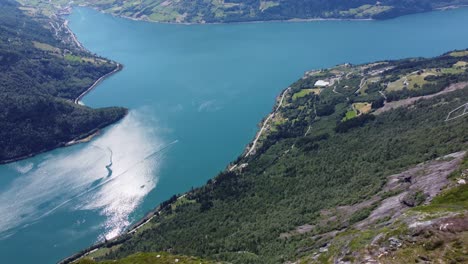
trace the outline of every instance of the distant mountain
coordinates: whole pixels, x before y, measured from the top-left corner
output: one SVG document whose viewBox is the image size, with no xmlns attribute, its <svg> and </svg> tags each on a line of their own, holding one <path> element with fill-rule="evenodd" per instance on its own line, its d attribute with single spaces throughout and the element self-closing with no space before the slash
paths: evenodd
<svg viewBox="0 0 468 264">
<path fill-rule="evenodd" d="M 125 235 L 94 247 L 91 256 L 98 260 L 120 258 L 139 252 L 155 252 L 166 251 L 176 254 L 195 255 L 209 260 L 238 263 L 467 263 L 468 237 L 468 115 L 468 51 L 454 51 L 431 59 L 417 58 L 356 65 L 344 64 L 332 68 L 308 72 L 279 96 L 273 111 L 261 124 L 263 128 L 243 154 L 223 172 L 203 186 L 180 196 L 174 196 L 162 204 Z M 91 259 L 81 263 L 94 263 Z"/>
<path fill-rule="evenodd" d="M 64 145 L 68 142 L 86 137 L 97 130 L 118 120 L 125 115 L 126 110 L 122 108 L 112 108 L 92 109 L 73 102 L 96 81 L 102 76 L 117 70 L 120 66 L 106 59 L 97 57 L 82 49 L 79 44 L 74 42 L 71 34 L 62 20 L 42 16 L 32 9 L 20 7 L 15 1 L 0 1 L 0 85 L 0 125 L 0 163 L 20 159 L 47 150 Z"/>
<path fill-rule="evenodd" d="M 259 21 L 322 18 L 353 19 L 385 19 L 413 13 L 425 12 L 441 8 L 449 8 L 468 4 L 468 0 L 383 0 L 379 1 L 371 0 L 77 0 L 70 3 L 77 5 L 87 5 L 112 14 L 138 19 L 162 22 L 193 23 L 236 22 Z M 30 1 L 18 0 L 26 5 L 39 6 L 45 9 L 57 8 L 62 9 L 68 6 L 71 1 L 65 0 L 37 1 Z"/>
</svg>

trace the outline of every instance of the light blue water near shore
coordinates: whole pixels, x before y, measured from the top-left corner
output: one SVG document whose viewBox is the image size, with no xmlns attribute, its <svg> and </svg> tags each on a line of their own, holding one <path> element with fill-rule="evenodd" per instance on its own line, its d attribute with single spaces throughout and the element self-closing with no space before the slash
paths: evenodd
<svg viewBox="0 0 468 264">
<path fill-rule="evenodd" d="M 124 70 L 106 80 L 84 99 L 84 103 L 93 107 L 120 105 L 131 109 L 129 116 L 119 123 L 106 129 L 99 137 L 89 143 L 56 150 L 16 163 L 0 166 L 0 258 L 9 263 L 53 263 L 107 236 L 112 237 L 172 194 L 185 192 L 193 186 L 200 186 L 238 156 L 255 134 L 258 122 L 270 111 L 278 94 L 307 70 L 327 67 L 346 62 L 357 63 L 414 56 L 434 56 L 449 50 L 468 48 L 468 9 L 464 9 L 413 15 L 385 21 L 325 21 L 305 23 L 266 23 L 215 25 L 174 25 L 139 22 L 117 18 L 88 9 L 76 8 L 69 18 L 70 26 L 84 46 L 93 52 L 124 64 Z M 111 176 L 106 166 L 110 165 L 112 151 Z"/>
</svg>

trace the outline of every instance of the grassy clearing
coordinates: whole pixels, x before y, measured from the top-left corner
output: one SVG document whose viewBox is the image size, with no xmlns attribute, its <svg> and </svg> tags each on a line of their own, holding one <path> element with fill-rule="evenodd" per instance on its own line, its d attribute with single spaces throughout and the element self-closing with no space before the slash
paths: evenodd
<svg viewBox="0 0 468 264">
<path fill-rule="evenodd" d="M 74 62 L 82 62 L 82 61 L 81 57 L 74 55 L 70 54 L 66 54 L 65 56 L 64 54 L 64 58 L 69 61 Z"/>
<path fill-rule="evenodd" d="M 195 203 L 197 201 L 188 199 L 186 197 L 182 197 L 178 199 L 172 204 L 171 205 L 172 210 L 175 210 L 177 207 L 187 204 Z"/>
<path fill-rule="evenodd" d="M 280 5 L 278 2 L 270 1 L 262 1 L 260 2 L 260 6 L 259 8 L 262 12 L 268 9 L 269 8 L 274 7 Z"/>
<path fill-rule="evenodd" d="M 453 51 L 455 52 L 451 52 L 449 55 L 453 57 L 461 57 L 468 56 L 468 51 Z"/>
<path fill-rule="evenodd" d="M 354 109 L 356 109 L 359 113 L 360 114 L 366 114 L 370 112 L 371 110 L 372 104 L 370 103 L 354 103 L 353 105 Z"/>
<path fill-rule="evenodd" d="M 346 11 L 340 11 L 340 15 L 345 16 L 352 16 L 358 18 L 364 18 L 371 17 L 378 14 L 391 9 L 393 7 L 387 6 L 376 6 L 367 4 L 361 6 L 357 8 L 353 8 Z"/>
<path fill-rule="evenodd" d="M 359 250 L 363 248 L 368 245 L 371 241 L 376 235 L 375 231 L 373 230 L 368 230 L 364 231 L 361 231 L 357 233 L 358 235 L 351 240 L 349 244 L 349 246 L 350 250 L 355 251 Z"/>
<path fill-rule="evenodd" d="M 434 70 L 428 70 L 420 74 L 414 73 L 404 76 L 397 80 L 388 84 L 388 86 L 386 90 L 390 92 L 395 91 L 403 90 L 405 88 L 412 90 L 416 89 L 420 89 L 423 85 L 428 83 L 430 83 L 424 79 L 429 76 L 438 75 L 438 73 Z"/>
<path fill-rule="evenodd" d="M 56 53 L 60 53 L 60 49 L 55 47 L 48 44 L 35 41 L 32 41 L 33 44 L 35 48 L 45 51 Z"/>
<path fill-rule="evenodd" d="M 458 68 L 463 68 L 467 67 L 468 63 L 468 62 L 464 61 L 459 61 L 453 65 L 453 67 Z"/>
<path fill-rule="evenodd" d="M 165 6 L 163 10 L 154 10 L 154 11 L 149 17 L 150 20 L 155 21 L 161 21 L 165 22 L 176 21 L 179 17 L 183 16 L 177 12 Z"/>
<path fill-rule="evenodd" d="M 294 94 L 292 98 L 293 98 L 293 100 L 304 97 L 310 94 L 310 93 L 314 93 L 315 94 L 320 95 L 322 89 L 316 88 L 312 89 L 303 89 L 300 91 Z"/>
<path fill-rule="evenodd" d="M 449 68 L 445 68 L 441 69 L 441 72 L 445 74 L 459 74 L 464 72 L 465 70 L 465 68 L 463 67 L 454 67 L 456 66 Z"/>
<path fill-rule="evenodd" d="M 80 62 L 78 63 L 87 62 L 92 63 L 97 65 L 106 63 L 106 61 L 102 59 L 97 58 L 83 57 L 78 56 L 70 54 L 67 54 L 63 56 L 67 61 L 74 62 Z"/>
<path fill-rule="evenodd" d="M 118 248 L 122 245 L 117 245 L 110 248 L 100 248 L 97 250 L 87 255 L 86 258 L 90 258 L 93 259 L 103 257 L 109 253 L 113 250 L 119 249 Z M 77 262 L 80 263 L 82 262 Z"/>
<path fill-rule="evenodd" d="M 429 212 L 452 211 L 457 211 L 466 210 L 468 207 L 468 184 L 465 184 L 458 186 L 442 193 L 436 197 L 434 199 L 429 205 L 418 207 L 413 210 L 424 212 Z"/>
<path fill-rule="evenodd" d="M 341 120 L 344 121 L 357 117 L 358 115 L 356 111 L 357 110 L 351 109 L 353 110 L 348 110 L 350 111 L 346 112 L 345 117 Z"/>
</svg>

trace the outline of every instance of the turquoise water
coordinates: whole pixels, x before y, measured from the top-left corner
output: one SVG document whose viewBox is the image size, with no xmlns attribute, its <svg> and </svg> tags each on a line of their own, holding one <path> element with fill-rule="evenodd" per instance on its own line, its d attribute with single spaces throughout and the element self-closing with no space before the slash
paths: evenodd
<svg viewBox="0 0 468 264">
<path fill-rule="evenodd" d="M 84 103 L 93 107 L 118 105 L 130 108 L 130 114 L 121 122 L 108 128 L 92 142 L 49 152 L 30 159 L 0 167 L 0 257 L 9 263 L 53 263 L 105 237 L 113 237 L 159 203 L 174 194 L 184 192 L 207 181 L 239 155 L 254 136 L 259 122 L 271 110 L 276 96 L 307 70 L 331 66 L 344 62 L 360 63 L 383 59 L 394 59 L 412 56 L 434 56 L 449 50 L 468 48 L 468 9 L 464 9 L 413 15 L 385 21 L 326 21 L 306 23 L 269 23 L 185 26 L 139 22 L 117 18 L 88 9 L 76 8 L 69 18 L 71 27 L 85 47 L 96 53 L 124 64 L 124 70 L 108 79 L 84 99 Z"/>
</svg>

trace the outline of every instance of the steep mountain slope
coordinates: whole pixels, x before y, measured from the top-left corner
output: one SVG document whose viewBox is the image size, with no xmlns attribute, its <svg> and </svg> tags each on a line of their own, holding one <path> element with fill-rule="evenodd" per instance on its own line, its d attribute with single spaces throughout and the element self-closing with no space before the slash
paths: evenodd
<svg viewBox="0 0 468 264">
<path fill-rule="evenodd" d="M 0 6 L 0 106 L 0 163 L 26 157 L 30 155 L 62 145 L 70 141 L 88 136 L 97 129 L 117 121 L 125 115 L 126 110 L 121 108 L 92 109 L 72 102 L 77 98 L 102 76 L 119 69 L 118 65 L 105 59 L 97 57 L 85 51 L 76 43 L 61 20 L 48 18 L 27 9 L 20 10 L 18 4 L 12 1 L 1 1 Z"/>
<path fill-rule="evenodd" d="M 327 1 L 321 0 L 135 0 L 131 1 L 123 0 L 78 0 L 71 3 L 90 6 L 116 15 L 139 19 L 162 22 L 202 23 L 280 20 L 324 18 L 361 19 L 369 18 L 384 19 L 412 13 L 425 12 L 441 8 L 451 7 L 468 4 L 467 0 L 407 0 L 403 1 L 387 0 L 378 1 L 368 0 L 355 0 L 351 1 L 339 0 L 331 0 Z M 18 0 L 23 4 L 37 7 L 54 12 L 51 4 L 60 9 L 66 8 L 69 4 L 69 0 L 35 1 Z"/>
<path fill-rule="evenodd" d="M 157 264 L 171 264 L 175 263 L 194 264 L 204 264 L 215 263 L 213 262 L 200 259 L 200 258 L 176 255 L 172 255 L 166 252 L 160 252 L 156 253 L 137 253 L 122 259 L 115 261 L 113 260 L 100 262 L 103 264 L 148 264 L 152 263 Z M 92 264 L 97 262 L 90 259 L 83 259 L 76 262 L 79 264 Z"/>
<path fill-rule="evenodd" d="M 423 221 L 426 216 L 449 221 L 467 214 L 465 186 L 457 187 L 434 200 L 431 205 L 420 210 L 441 206 L 448 210 L 430 216 L 420 213 L 409 214 L 409 208 L 430 203 L 442 190 L 457 185 L 448 175 L 460 182 L 467 180 L 465 151 L 468 147 L 468 124 L 466 103 L 468 99 L 468 51 L 456 51 L 431 59 L 418 58 L 395 61 L 386 61 L 354 66 L 347 64 L 328 69 L 309 72 L 280 95 L 271 115 L 266 118 L 258 135 L 242 156 L 206 185 L 179 197 L 175 196 L 163 203 L 125 235 L 94 247 L 93 257 L 111 259 L 123 257 L 136 252 L 157 252 L 162 250 L 234 263 L 278 263 L 295 261 L 332 263 L 336 261 L 375 259 L 389 247 L 387 243 L 398 245 L 396 254 L 406 246 L 417 246 L 404 241 L 409 233 L 408 224 Z M 462 244 L 451 249 L 465 251 L 466 228 L 459 227 L 457 236 L 445 241 Z M 437 220 L 425 226 L 429 229 L 438 224 Z M 422 236 L 422 244 L 429 240 Z M 408 260 L 420 256 L 406 256 Z"/>
</svg>

